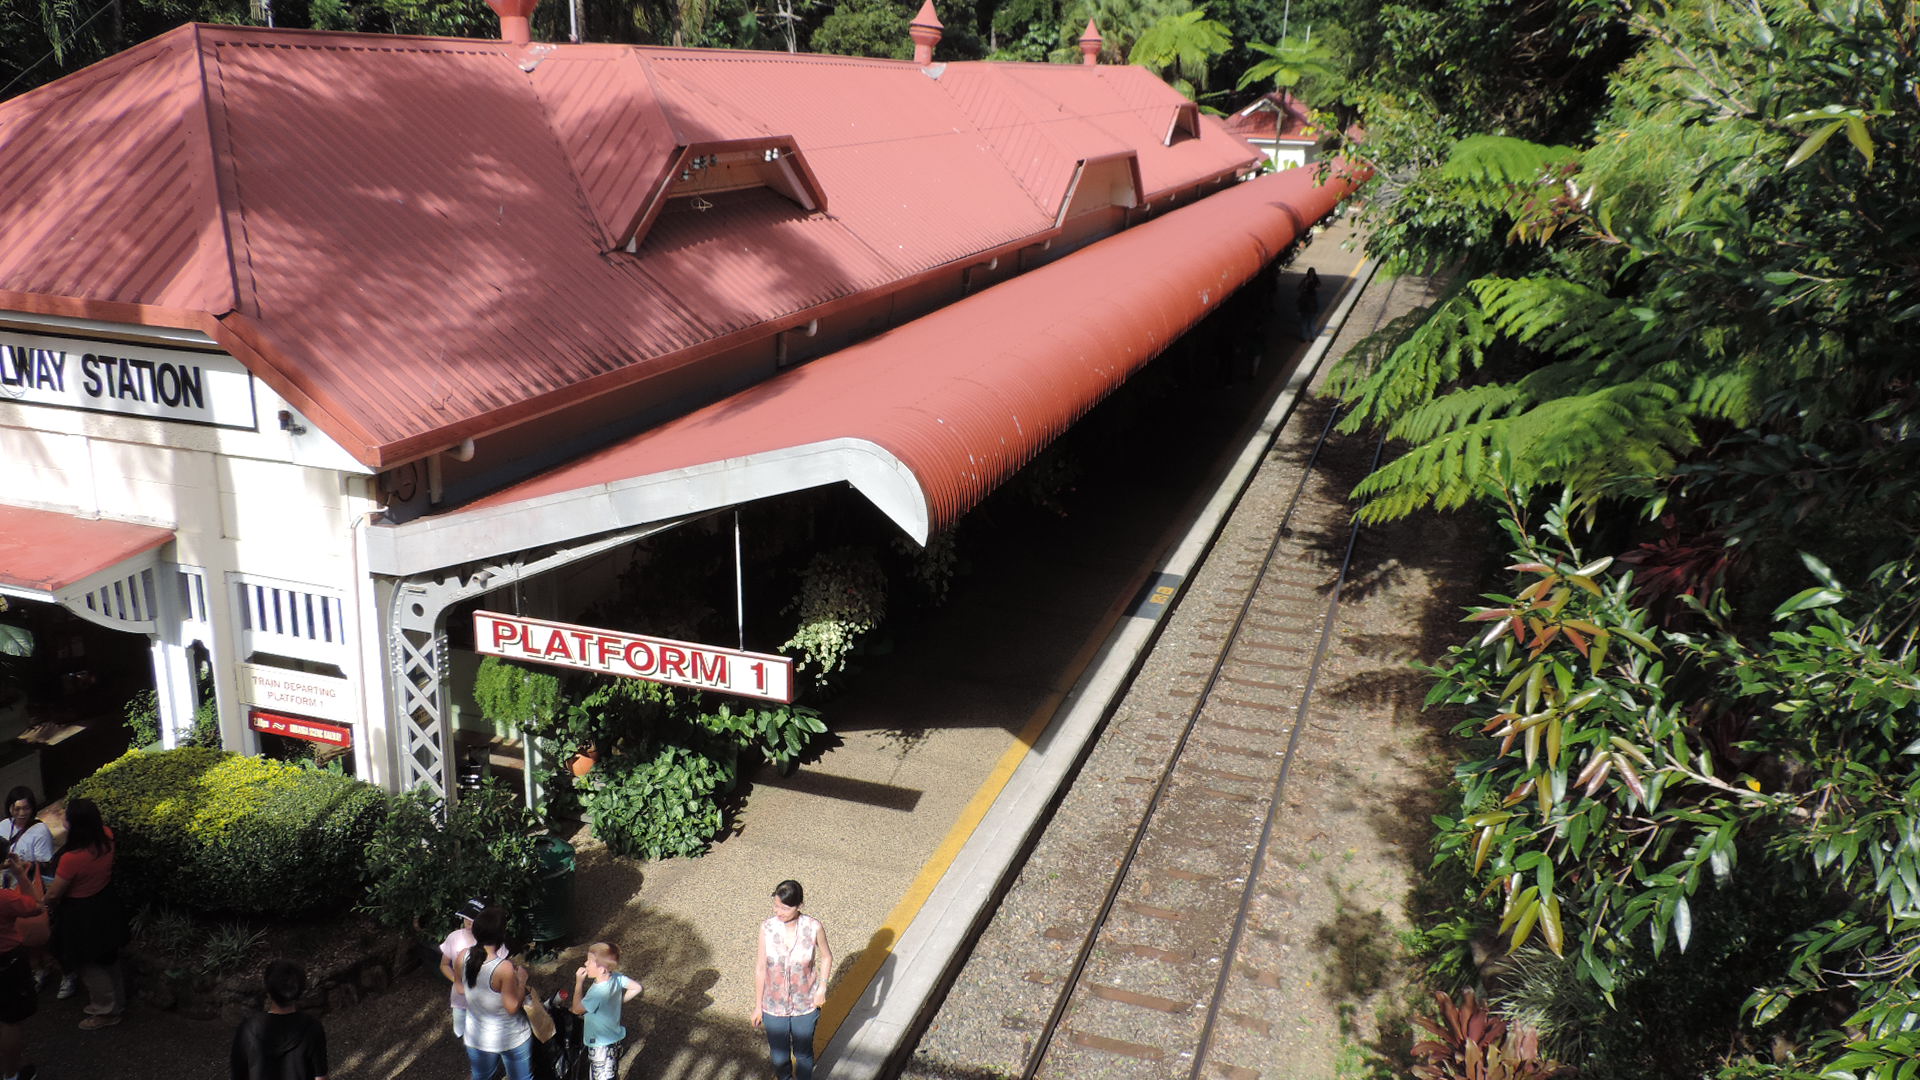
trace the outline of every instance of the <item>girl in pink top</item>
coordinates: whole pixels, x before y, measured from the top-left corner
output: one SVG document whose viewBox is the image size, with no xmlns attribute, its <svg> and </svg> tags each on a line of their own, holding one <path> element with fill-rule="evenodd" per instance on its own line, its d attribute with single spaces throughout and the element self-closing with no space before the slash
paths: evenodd
<svg viewBox="0 0 1920 1080">
<path fill-rule="evenodd" d="M 753 1024 L 766 1030 L 776 1080 L 811 1080 L 814 1062 L 814 1035 L 832 971 L 832 957 L 824 930 L 818 920 L 799 912 L 805 896 L 798 881 L 781 881 L 773 893 L 773 915 L 760 925 L 755 976 L 755 1005 L 750 1016 Z"/>
</svg>

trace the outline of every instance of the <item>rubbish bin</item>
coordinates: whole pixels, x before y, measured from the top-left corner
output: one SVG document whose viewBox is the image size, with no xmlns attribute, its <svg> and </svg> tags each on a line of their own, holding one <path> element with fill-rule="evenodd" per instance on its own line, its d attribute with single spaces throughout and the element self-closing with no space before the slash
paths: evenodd
<svg viewBox="0 0 1920 1080">
<path fill-rule="evenodd" d="M 538 870 L 537 884 L 528 918 L 528 936 L 535 942 L 550 942 L 566 939 L 570 934 L 576 871 L 575 847 L 559 837 L 543 835 L 534 838 Z"/>
</svg>

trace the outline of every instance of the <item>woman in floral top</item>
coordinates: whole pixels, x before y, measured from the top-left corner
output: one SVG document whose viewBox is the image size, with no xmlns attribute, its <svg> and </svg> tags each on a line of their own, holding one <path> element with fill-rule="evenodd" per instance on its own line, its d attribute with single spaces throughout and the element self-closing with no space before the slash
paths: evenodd
<svg viewBox="0 0 1920 1080">
<path fill-rule="evenodd" d="M 755 980 L 756 991 L 751 1020 L 755 1027 L 765 1027 L 776 1080 L 811 1080 L 814 1062 L 813 1049 L 814 1036 L 832 970 L 832 957 L 824 929 L 818 920 L 799 912 L 805 896 L 799 882 L 787 879 L 773 891 L 773 915 L 760 925 Z"/>
</svg>

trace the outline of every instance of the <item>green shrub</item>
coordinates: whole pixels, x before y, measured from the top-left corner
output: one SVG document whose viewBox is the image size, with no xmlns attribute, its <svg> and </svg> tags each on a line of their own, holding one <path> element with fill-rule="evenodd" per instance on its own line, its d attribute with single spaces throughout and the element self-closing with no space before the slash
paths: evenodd
<svg viewBox="0 0 1920 1080">
<path fill-rule="evenodd" d="M 616 852 L 652 859 L 703 854 L 722 827 L 724 817 L 717 798 L 733 788 L 737 770 L 729 749 L 724 759 L 695 748 L 669 745 L 661 747 L 649 757 L 620 757 L 604 762 L 584 779 L 581 786 L 582 803 L 597 836 Z"/>
<path fill-rule="evenodd" d="M 357 895 L 362 881 L 362 850 L 386 810 L 386 796 L 375 787 L 347 777 L 199 746 L 165 751 L 131 751 L 73 787 L 69 794 L 94 799 L 120 839 L 115 878 L 130 897 L 202 911 L 291 915 L 349 905 Z"/>
<path fill-rule="evenodd" d="M 827 730 L 817 710 L 795 705 L 777 705 L 749 708 L 735 713 L 729 704 L 723 702 L 714 712 L 699 714 L 692 722 L 734 743 L 742 750 L 757 750 L 784 773 L 789 773 L 816 735 Z"/>
<path fill-rule="evenodd" d="M 441 800 L 422 788 L 393 799 L 390 812 L 365 847 L 369 885 L 361 908 L 384 925 L 438 936 L 451 928 L 456 907 L 471 897 L 484 897 L 522 918 L 528 910 L 539 870 L 532 832 L 540 823 L 503 787 L 490 778 L 476 791 L 463 792 L 443 819 Z"/>
</svg>

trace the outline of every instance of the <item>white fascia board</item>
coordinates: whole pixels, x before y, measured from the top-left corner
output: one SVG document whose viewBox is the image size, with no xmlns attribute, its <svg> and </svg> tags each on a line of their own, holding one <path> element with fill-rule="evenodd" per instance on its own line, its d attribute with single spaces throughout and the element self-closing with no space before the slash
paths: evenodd
<svg viewBox="0 0 1920 1080">
<path fill-rule="evenodd" d="M 46 590 L 32 589 L 22 586 L 11 585 L 0 581 L 0 597 L 8 597 L 43 602 L 59 603 L 59 596 L 54 592 Z"/>
<path fill-rule="evenodd" d="M 917 542 L 925 544 L 929 531 L 929 508 L 919 481 L 893 454 L 866 439 L 841 438 L 610 482 L 497 507 L 432 516 L 396 526 L 377 525 L 368 529 L 368 569 L 377 574 L 405 577 L 516 552 L 587 538 L 614 530 L 665 521 L 843 481 L 854 487 Z"/>
</svg>

